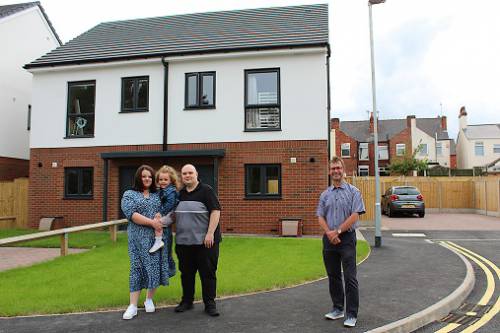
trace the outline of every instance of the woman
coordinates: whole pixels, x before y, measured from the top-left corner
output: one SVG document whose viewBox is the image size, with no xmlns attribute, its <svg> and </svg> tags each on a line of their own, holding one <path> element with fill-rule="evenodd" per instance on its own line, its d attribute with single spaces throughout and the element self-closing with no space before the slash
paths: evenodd
<svg viewBox="0 0 500 333">
<path fill-rule="evenodd" d="M 137 315 L 137 303 L 142 289 L 147 289 L 147 297 L 144 303 L 146 312 L 154 312 L 155 308 L 152 300 L 157 287 L 160 285 L 168 285 L 168 261 L 162 256 L 160 251 L 152 254 L 148 252 L 154 242 L 154 233 L 155 229 L 159 230 L 163 227 L 159 218 L 154 216 L 160 211 L 161 203 L 154 181 L 154 171 L 150 166 L 141 165 L 136 172 L 133 190 L 125 191 L 121 203 L 122 210 L 129 221 L 127 230 L 128 234 L 128 251 L 130 259 L 130 304 L 123 315 L 123 319 L 131 319 Z"/>
</svg>

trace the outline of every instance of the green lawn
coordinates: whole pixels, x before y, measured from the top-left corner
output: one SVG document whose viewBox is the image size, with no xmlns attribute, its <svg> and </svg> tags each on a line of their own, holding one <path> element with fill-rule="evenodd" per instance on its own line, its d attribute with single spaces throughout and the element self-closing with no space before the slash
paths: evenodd
<svg viewBox="0 0 500 333">
<path fill-rule="evenodd" d="M 129 265 L 126 234 L 120 232 L 117 243 L 111 243 L 108 232 L 87 232 L 70 235 L 70 245 L 74 247 L 96 247 L 87 252 L 58 258 L 54 260 L 29 267 L 0 272 L 0 316 L 10 316 L 41 313 L 55 313 L 72 312 L 111 308 L 124 308 L 128 302 L 128 283 Z M 226 236 L 221 244 L 218 274 L 218 296 L 244 293 L 259 290 L 268 290 L 298 284 L 302 282 L 319 278 L 325 275 L 321 253 L 321 240 L 308 238 L 266 238 Z M 181 293 L 179 273 L 170 280 L 170 287 L 160 287 L 155 298 L 157 304 L 173 304 L 180 300 Z M 369 247 L 366 242 L 358 242 L 358 261 L 368 255 Z M 59 247 L 58 238 L 37 241 L 36 246 Z M 21 232 L 0 230 L 0 238 L 18 235 Z M 200 299 L 200 287 L 197 283 L 197 298 Z"/>
</svg>

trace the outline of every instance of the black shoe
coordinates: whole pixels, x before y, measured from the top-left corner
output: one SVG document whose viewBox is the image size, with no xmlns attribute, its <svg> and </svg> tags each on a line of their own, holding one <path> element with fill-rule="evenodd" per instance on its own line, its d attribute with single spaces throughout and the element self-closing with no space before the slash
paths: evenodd
<svg viewBox="0 0 500 333">
<path fill-rule="evenodd" d="M 182 301 L 180 304 L 175 307 L 174 311 L 179 313 L 182 312 L 184 312 L 193 309 L 193 303 L 186 302 Z"/>
<path fill-rule="evenodd" d="M 206 307 L 205 310 L 205 314 L 206 312 L 209 316 L 216 317 L 220 315 L 220 313 L 218 312 L 216 307 Z"/>
</svg>

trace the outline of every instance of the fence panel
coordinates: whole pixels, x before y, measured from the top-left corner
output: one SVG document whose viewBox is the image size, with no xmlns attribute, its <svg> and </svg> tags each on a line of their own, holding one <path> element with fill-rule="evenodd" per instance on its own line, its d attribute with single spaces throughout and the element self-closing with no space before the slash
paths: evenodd
<svg viewBox="0 0 500 333">
<path fill-rule="evenodd" d="M 26 178 L 19 178 L 12 181 L 4 181 L 0 182 L 0 229 L 13 228 L 27 228 L 28 222 L 28 188 L 29 180 Z"/>
</svg>

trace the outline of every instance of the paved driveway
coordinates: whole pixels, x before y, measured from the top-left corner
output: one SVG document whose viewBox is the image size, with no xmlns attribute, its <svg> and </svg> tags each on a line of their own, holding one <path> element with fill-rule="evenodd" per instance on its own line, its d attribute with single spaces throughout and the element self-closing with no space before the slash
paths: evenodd
<svg viewBox="0 0 500 333">
<path fill-rule="evenodd" d="M 431 214 L 427 213 L 424 218 L 403 216 L 401 217 L 392 217 L 382 216 L 382 227 L 386 230 L 500 230 L 500 218 L 487 216 L 476 214 L 460 214 L 438 213 Z"/>
</svg>

